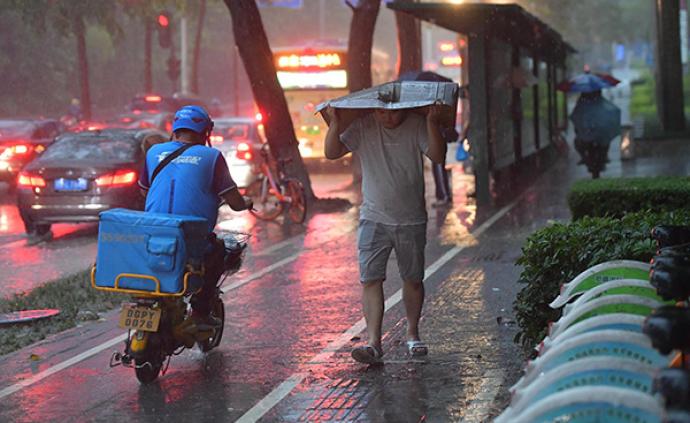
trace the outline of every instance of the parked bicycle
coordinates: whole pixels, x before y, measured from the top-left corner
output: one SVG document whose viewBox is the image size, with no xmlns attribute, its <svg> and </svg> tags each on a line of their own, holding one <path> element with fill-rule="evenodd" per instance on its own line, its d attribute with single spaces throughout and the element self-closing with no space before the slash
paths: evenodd
<svg viewBox="0 0 690 423">
<path fill-rule="evenodd" d="M 307 211 L 306 195 L 302 183 L 294 178 L 287 177 L 284 170 L 285 164 L 289 163 L 291 159 L 282 158 L 272 159 L 268 148 L 268 144 L 264 144 L 259 152 L 262 159 L 259 166 L 260 174 L 256 181 L 247 187 L 246 194 L 254 200 L 254 208 L 249 212 L 261 220 L 275 220 L 283 211 L 291 221 L 298 224 L 304 222 Z"/>
</svg>

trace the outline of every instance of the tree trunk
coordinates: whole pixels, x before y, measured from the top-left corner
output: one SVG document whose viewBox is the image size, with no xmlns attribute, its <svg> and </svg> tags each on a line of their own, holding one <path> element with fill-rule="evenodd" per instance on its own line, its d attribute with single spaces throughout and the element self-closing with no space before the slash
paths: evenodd
<svg viewBox="0 0 690 423">
<path fill-rule="evenodd" d="M 358 91 L 372 86 L 371 63 L 371 55 L 373 44 L 373 38 L 376 20 L 379 12 L 380 0 L 360 0 L 358 6 L 354 6 L 350 0 L 346 0 L 347 5 L 352 9 L 353 15 L 350 26 L 348 45 L 347 73 L 348 85 L 350 92 Z M 359 183 L 362 179 L 361 166 L 358 155 L 353 155 L 352 168 L 353 181 Z"/>
<path fill-rule="evenodd" d="M 348 61 L 347 65 L 348 79 L 348 85 L 351 92 L 358 91 L 372 86 L 371 65 L 371 55 L 373 43 L 373 37 L 375 25 L 379 10 L 380 0 L 360 0 L 358 6 L 354 6 L 349 0 L 346 1 L 353 11 L 353 16 L 351 21 L 348 45 Z"/>
<path fill-rule="evenodd" d="M 78 76 L 80 83 L 81 109 L 84 120 L 90 120 L 92 116 L 91 109 L 91 103 L 89 83 L 89 74 L 85 35 L 85 27 L 83 19 L 80 15 L 74 18 L 74 32 L 77 44 L 78 70 Z"/>
<path fill-rule="evenodd" d="M 199 94 L 199 74 L 200 56 L 201 48 L 202 32 L 206 11 L 206 0 L 200 0 L 199 7 L 199 12 L 196 30 L 195 42 L 193 55 L 192 72 L 191 91 L 196 94 Z"/>
<path fill-rule="evenodd" d="M 290 175 L 299 179 L 304 185 L 305 191 L 309 200 L 315 199 L 309 177 L 298 149 L 298 145 L 284 93 L 278 81 L 272 54 L 259 12 L 255 0 L 224 0 L 230 12 L 232 20 L 234 39 L 248 75 L 254 98 L 263 116 L 266 136 L 273 156 L 292 160 L 288 165 L 286 170 Z"/>
<path fill-rule="evenodd" d="M 421 45 L 420 22 L 411 15 L 403 12 L 395 12 L 398 46 L 398 54 L 397 71 L 399 76 L 406 72 L 420 72 L 422 69 L 422 56 Z M 408 2 L 415 2 L 413 0 Z"/>
</svg>

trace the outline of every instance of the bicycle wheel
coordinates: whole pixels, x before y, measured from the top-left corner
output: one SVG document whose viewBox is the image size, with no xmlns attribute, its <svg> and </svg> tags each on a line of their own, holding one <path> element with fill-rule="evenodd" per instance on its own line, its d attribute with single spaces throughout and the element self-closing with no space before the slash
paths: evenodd
<svg viewBox="0 0 690 423">
<path fill-rule="evenodd" d="M 287 179 L 285 182 L 285 193 L 290 199 L 287 212 L 289 218 L 295 223 L 299 224 L 303 223 L 306 217 L 307 207 L 306 197 L 304 188 L 300 181 L 293 179 Z"/>
<path fill-rule="evenodd" d="M 283 205 L 278 198 L 265 177 L 252 183 L 247 189 L 246 195 L 252 198 L 253 202 L 253 209 L 249 212 L 260 220 L 274 220 L 280 215 L 283 209 Z"/>
</svg>

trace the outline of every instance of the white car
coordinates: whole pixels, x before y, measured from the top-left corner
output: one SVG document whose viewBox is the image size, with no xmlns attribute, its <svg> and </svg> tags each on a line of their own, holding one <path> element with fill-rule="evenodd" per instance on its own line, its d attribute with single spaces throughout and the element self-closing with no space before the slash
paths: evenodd
<svg viewBox="0 0 690 423">
<path fill-rule="evenodd" d="M 225 158 L 232 178 L 239 188 L 245 188 L 255 181 L 259 172 L 261 146 L 265 143 L 265 139 L 261 122 L 253 118 L 233 117 L 215 119 L 213 132 L 210 139 L 213 147 L 221 151 Z"/>
</svg>

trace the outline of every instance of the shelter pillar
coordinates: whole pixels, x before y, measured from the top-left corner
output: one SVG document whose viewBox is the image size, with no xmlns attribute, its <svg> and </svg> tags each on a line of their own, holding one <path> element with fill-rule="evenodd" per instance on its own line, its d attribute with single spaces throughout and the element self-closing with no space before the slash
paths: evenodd
<svg viewBox="0 0 690 423">
<path fill-rule="evenodd" d="M 476 201 L 478 205 L 487 205 L 491 203 L 489 163 L 488 156 L 489 141 L 488 118 L 488 97 L 486 51 L 487 45 L 487 38 L 485 34 L 472 34 L 468 37 L 469 79 L 470 127 L 469 140 L 474 159 L 474 164 Z"/>
<path fill-rule="evenodd" d="M 683 88 L 681 54 L 680 25 L 679 17 L 680 13 L 680 0 L 656 0 L 657 42 L 657 105 L 658 115 L 664 131 L 681 131 L 685 129 Z"/>
</svg>

